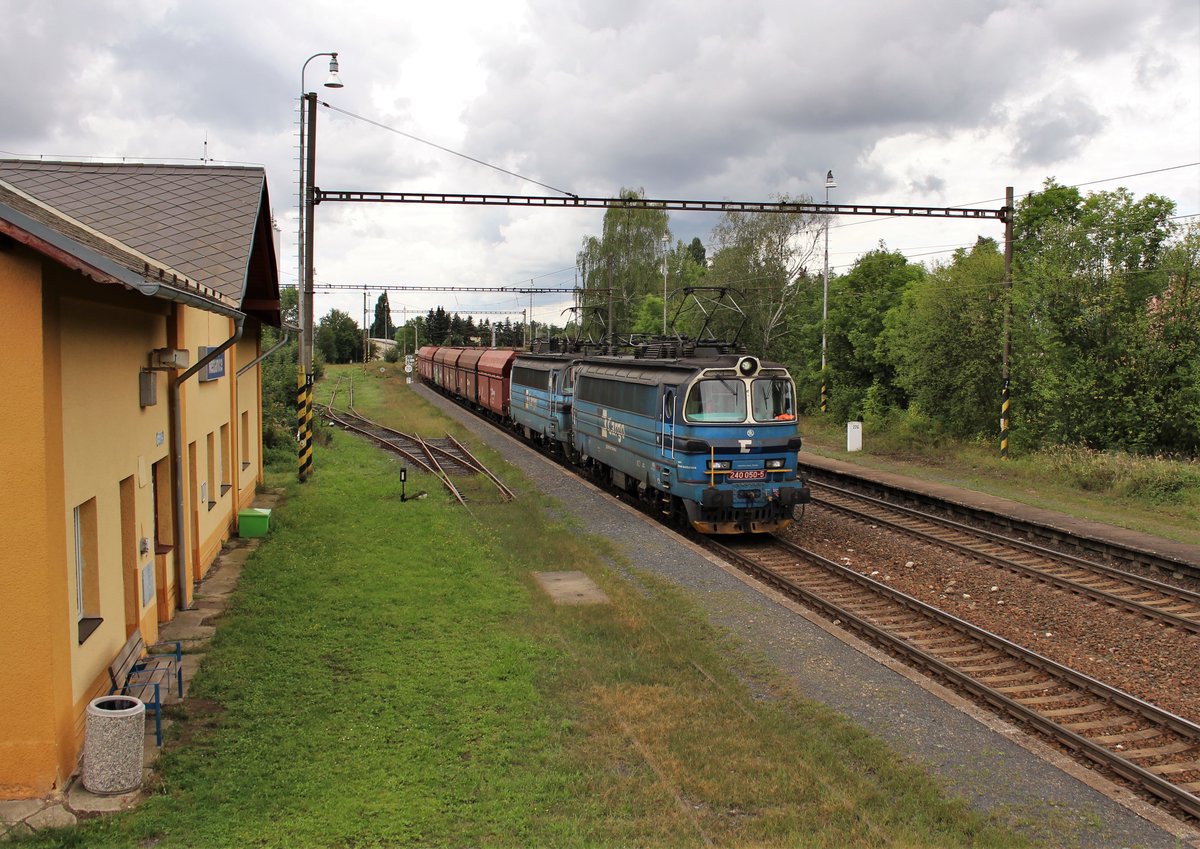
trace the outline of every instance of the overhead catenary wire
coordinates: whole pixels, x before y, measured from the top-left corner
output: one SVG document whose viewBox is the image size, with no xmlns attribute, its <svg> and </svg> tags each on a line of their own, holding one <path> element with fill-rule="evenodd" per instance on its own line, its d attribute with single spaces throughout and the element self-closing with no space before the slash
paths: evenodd
<svg viewBox="0 0 1200 849">
<path fill-rule="evenodd" d="M 1143 176 L 1151 175 L 1200 166 L 1200 161 L 1196 161 L 1121 175 L 1074 183 L 1061 186 L 1061 188 L 1075 188 Z M 970 207 L 982 204 L 1000 202 L 1006 199 L 1002 197 L 986 199 L 958 204 L 954 206 Z M 870 220 L 864 220 L 836 224 L 831 229 L 840 229 L 874 222 Z M 1017 193 L 1022 197 L 1027 197 L 1040 190 L 1032 189 Z"/>
<path fill-rule="evenodd" d="M 534 184 L 572 198 L 578 198 L 577 194 L 550 185 L 441 145 L 396 128 L 332 105 L 324 101 L 319 101 L 322 105 L 331 110 L 409 139 L 505 174 Z"/>
</svg>

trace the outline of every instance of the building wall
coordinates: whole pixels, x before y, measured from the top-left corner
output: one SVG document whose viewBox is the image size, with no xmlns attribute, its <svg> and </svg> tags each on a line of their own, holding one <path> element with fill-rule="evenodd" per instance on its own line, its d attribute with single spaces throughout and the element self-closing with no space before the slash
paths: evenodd
<svg viewBox="0 0 1200 849">
<path fill-rule="evenodd" d="M 54 786 L 71 774 L 74 752 L 64 750 L 61 743 L 73 726 L 69 645 L 61 638 L 67 622 L 65 563 L 66 553 L 60 532 L 63 506 L 61 420 L 57 390 L 58 353 L 55 336 L 45 326 L 40 262 L 25 251 L 0 249 L 0 383 L 5 389 L 9 424 L 0 463 L 0 517 L 0 644 L 0 740 L 0 798 L 35 795 Z"/>
<path fill-rule="evenodd" d="M 252 336 L 226 353 L 226 375 L 202 384 L 194 376 L 182 385 L 180 421 L 185 510 L 183 539 L 177 539 L 174 512 L 175 453 L 172 429 L 170 372 L 154 371 L 158 403 L 141 407 L 138 381 L 155 347 L 186 347 L 194 364 L 201 345 L 218 346 L 234 332 L 229 318 L 91 281 L 21 247 L 0 251 L 0 383 L 15 414 L 5 423 L 6 449 L 0 470 L 0 594 L 0 692 L 20 697 L 0 699 L 0 798 L 36 797 L 64 784 L 75 771 L 83 740 L 85 708 L 91 699 L 108 691 L 108 665 L 136 627 L 150 643 L 177 609 L 175 558 L 184 558 L 189 598 L 192 582 L 205 574 L 235 526 L 239 503 L 261 476 L 261 409 L 257 372 L 235 379 L 239 356 L 251 361 L 257 352 L 257 323 L 250 328 Z M 93 631 L 80 629 L 80 591 L 86 620 L 99 620 Z M 248 435 L 250 465 L 243 469 L 241 439 Z M 247 413 L 247 433 L 243 435 L 241 413 Z"/>
<path fill-rule="evenodd" d="M 148 565 L 147 582 L 157 582 L 153 567 L 154 505 L 151 473 L 152 465 L 168 456 L 170 425 L 166 374 L 154 373 L 159 388 L 157 405 L 139 406 L 139 375 L 152 349 L 166 346 L 166 308 L 160 303 L 145 304 L 157 310 L 145 311 L 74 297 L 77 287 L 67 283 L 62 289 L 59 312 L 62 359 L 62 397 L 66 511 L 63 520 L 64 543 L 71 561 L 75 547 L 75 507 L 94 503 L 96 516 L 97 597 L 92 603 L 104 622 L 79 646 L 74 615 L 63 638 L 75 642 L 72 670 L 73 694 L 81 713 L 89 700 L 108 691 L 107 666 L 135 627 L 145 627 L 143 634 L 149 643 L 157 639 L 157 614 L 152 584 L 147 602 L 142 591 L 143 568 Z M 133 540 L 123 539 L 121 482 L 132 477 Z M 68 597 L 78 615 L 76 568 L 67 568 Z M 135 620 L 127 622 L 126 595 L 135 601 Z M 137 568 L 128 576 L 125 558 L 131 556 Z"/>
</svg>

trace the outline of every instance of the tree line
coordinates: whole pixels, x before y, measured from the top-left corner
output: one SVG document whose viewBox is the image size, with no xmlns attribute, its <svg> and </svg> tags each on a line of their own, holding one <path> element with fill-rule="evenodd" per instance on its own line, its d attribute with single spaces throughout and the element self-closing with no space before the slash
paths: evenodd
<svg viewBox="0 0 1200 849">
<path fill-rule="evenodd" d="M 819 244 L 830 221 L 824 215 L 729 212 L 715 225 L 710 238 L 711 258 L 696 244 L 671 243 L 667 213 L 660 210 L 609 209 L 599 236 L 585 236 L 576 260 L 585 291 L 584 336 L 607 335 L 610 292 L 614 328 L 661 333 L 665 260 L 668 313 L 674 316 L 688 286 L 730 287 L 739 293 L 741 311 L 682 313 L 668 333 L 694 335 L 703 317 L 718 336 L 736 334 L 755 354 L 787 364 L 795 377 L 806 413 L 818 413 L 822 380 L 829 387 L 828 413 L 840 420 L 859 420 L 967 439 L 991 440 L 998 436 L 1005 311 L 1011 310 L 1012 443 L 1025 448 L 1072 444 L 1096 448 L 1200 455 L 1200 227 L 1176 223 L 1174 203 L 1153 193 L 1139 199 L 1124 189 L 1085 194 L 1051 180 L 1016 205 L 1012 290 L 1005 289 L 1002 246 L 987 237 L 927 267 L 882 244 L 829 281 L 826 370 L 821 369 L 823 285 Z M 812 202 L 810 198 L 779 196 L 778 201 Z M 642 192 L 623 189 L 622 196 L 640 197 Z"/>
</svg>

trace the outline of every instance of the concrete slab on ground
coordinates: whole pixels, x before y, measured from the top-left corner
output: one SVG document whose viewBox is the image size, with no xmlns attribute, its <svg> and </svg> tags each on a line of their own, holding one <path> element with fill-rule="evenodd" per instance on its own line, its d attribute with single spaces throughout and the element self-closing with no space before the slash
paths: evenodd
<svg viewBox="0 0 1200 849">
<path fill-rule="evenodd" d="M 560 572 L 533 572 L 534 578 L 556 604 L 568 605 L 608 604 L 610 599 L 587 575 L 579 571 L 562 571 Z"/>
</svg>

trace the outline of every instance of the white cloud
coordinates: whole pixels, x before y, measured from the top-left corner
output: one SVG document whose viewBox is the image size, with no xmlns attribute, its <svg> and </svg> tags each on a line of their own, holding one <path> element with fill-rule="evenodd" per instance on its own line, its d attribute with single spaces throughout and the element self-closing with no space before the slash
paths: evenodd
<svg viewBox="0 0 1200 849">
<path fill-rule="evenodd" d="M 323 90 L 324 59 L 309 64 L 308 86 L 340 108 L 579 194 L 605 195 L 636 186 L 657 197 L 755 200 L 782 193 L 823 197 L 824 172 L 832 167 L 839 181 L 835 201 L 954 204 L 998 198 L 1007 184 L 1029 191 L 1051 174 L 1066 182 L 1093 180 L 1195 161 L 1200 128 L 1200 10 L 1192 0 L 1145 5 L 1116 0 L 971 2 L 936 0 L 823 4 L 790 0 L 620 2 L 484 0 L 421 4 L 207 0 L 202 4 L 93 0 L 1 1 L 0 55 L 6 78 L 23 82 L 0 90 L 0 150 L 21 153 L 200 159 L 205 136 L 217 160 L 265 164 L 284 243 L 284 282 L 295 278 L 296 110 L 301 63 L 313 52 L 338 50 L 345 89 Z M 316 261 L 321 278 L 362 284 L 489 281 L 509 285 L 571 265 L 583 235 L 598 231 L 600 214 L 475 208 L 328 206 L 319 208 Z M 546 189 L 503 175 L 330 110 L 319 110 L 317 185 L 326 189 L 546 194 Z M 835 266 L 884 240 L 893 248 L 972 242 L 981 224 L 852 220 L 839 222 L 830 235 Z M 1200 169 L 1124 181 L 1137 193 L 1155 191 L 1176 199 L 1182 212 L 1200 212 Z M 708 237 L 714 216 L 676 215 L 671 226 L 677 238 Z M 332 306 L 360 315 L 362 294 L 318 295 L 318 314 Z M 411 295 L 414 305 L 439 302 L 439 295 Z"/>
</svg>

